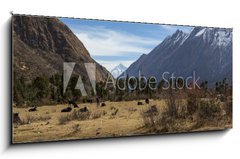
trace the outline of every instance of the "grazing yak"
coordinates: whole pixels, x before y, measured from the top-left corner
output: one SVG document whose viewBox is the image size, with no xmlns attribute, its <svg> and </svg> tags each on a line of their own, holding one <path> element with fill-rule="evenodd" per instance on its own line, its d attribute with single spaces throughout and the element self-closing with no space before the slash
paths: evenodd
<svg viewBox="0 0 240 159">
<path fill-rule="evenodd" d="M 103 107 L 107 105 L 105 103 L 101 103 L 101 107 Z"/>
<path fill-rule="evenodd" d="M 74 97 L 70 100 L 68 100 L 68 104 L 69 106 L 73 105 L 73 107 L 76 103 L 77 99 L 77 97 Z"/>
<path fill-rule="evenodd" d="M 68 103 L 68 105 L 74 105 L 76 103 L 72 100 L 69 100 Z"/>
<path fill-rule="evenodd" d="M 37 111 L 37 107 L 35 105 L 34 107 L 29 109 L 28 111 L 31 112 Z"/>
<path fill-rule="evenodd" d="M 73 104 L 74 108 L 79 108 L 79 106 L 75 103 Z"/>
<path fill-rule="evenodd" d="M 79 109 L 79 112 L 88 112 L 89 111 L 87 107 L 86 107 Z"/>
<path fill-rule="evenodd" d="M 147 97 L 145 100 L 146 105 L 147 104 L 149 104 L 149 99 Z"/>
<path fill-rule="evenodd" d="M 69 107 L 62 109 L 61 112 L 71 112 L 72 108 L 70 107 Z"/>
<path fill-rule="evenodd" d="M 73 98 L 70 100 L 68 100 L 68 104 L 69 106 L 73 106 L 75 108 L 79 108 L 79 107 L 76 103 L 75 101 L 77 100 L 76 96 L 75 98 Z"/>
<path fill-rule="evenodd" d="M 89 103 L 93 103 L 93 100 L 91 99 L 87 99 L 88 104 Z"/>
<path fill-rule="evenodd" d="M 137 105 L 143 105 L 143 103 L 142 102 L 138 102 Z"/>
</svg>

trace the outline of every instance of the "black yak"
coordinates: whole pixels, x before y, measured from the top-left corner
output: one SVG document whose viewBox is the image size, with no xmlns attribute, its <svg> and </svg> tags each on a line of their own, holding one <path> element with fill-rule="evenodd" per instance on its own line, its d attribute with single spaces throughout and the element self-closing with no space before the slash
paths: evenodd
<svg viewBox="0 0 240 159">
<path fill-rule="evenodd" d="M 88 104 L 89 103 L 93 103 L 93 100 L 91 99 L 87 99 Z"/>
<path fill-rule="evenodd" d="M 103 107 L 107 105 L 105 103 L 101 103 L 101 107 Z"/>
<path fill-rule="evenodd" d="M 76 104 L 77 98 L 78 97 L 74 97 L 70 100 L 68 100 L 68 105 L 70 106 L 74 105 L 73 106 Z"/>
<path fill-rule="evenodd" d="M 79 109 L 79 112 L 88 112 L 89 111 L 87 107 L 86 107 Z"/>
<path fill-rule="evenodd" d="M 34 107 L 29 109 L 28 111 L 31 112 L 37 111 L 37 107 L 35 105 Z"/>
<path fill-rule="evenodd" d="M 79 108 L 79 106 L 75 103 L 73 104 L 74 108 Z"/>
<path fill-rule="evenodd" d="M 149 99 L 147 97 L 145 100 L 146 105 L 147 104 L 149 104 Z"/>
<path fill-rule="evenodd" d="M 71 112 L 72 108 L 70 107 L 69 107 L 62 109 L 61 112 Z"/>
</svg>

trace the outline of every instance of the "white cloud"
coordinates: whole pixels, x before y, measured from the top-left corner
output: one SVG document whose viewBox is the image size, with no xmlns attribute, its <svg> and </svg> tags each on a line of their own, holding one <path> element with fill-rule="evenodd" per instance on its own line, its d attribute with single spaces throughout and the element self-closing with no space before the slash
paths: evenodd
<svg viewBox="0 0 240 159">
<path fill-rule="evenodd" d="M 81 25 L 72 30 L 75 34 L 83 43 L 89 52 L 91 56 L 102 56 L 101 60 L 96 60 L 100 64 L 110 71 L 116 66 L 121 63 L 127 67 L 129 67 L 136 59 L 132 59 L 130 54 L 134 52 L 134 56 L 139 53 L 139 56 L 144 53 L 147 54 L 156 46 L 160 43 L 162 39 L 158 39 L 135 35 L 128 32 L 120 31 L 118 30 L 108 29 L 103 26 L 96 26 L 92 27 L 87 25 Z M 174 32 L 178 29 L 186 31 L 190 29 L 180 26 L 160 25 L 168 34 L 172 34 Z M 127 58 L 122 60 L 115 59 L 112 61 L 108 58 L 104 59 L 104 56 L 112 56 L 110 57 L 117 56 L 123 56 Z"/>
<path fill-rule="evenodd" d="M 157 45 L 162 41 L 154 39 L 142 37 L 127 33 L 113 30 L 106 29 L 101 27 L 95 28 L 87 27 L 89 28 L 84 28 L 84 30 L 78 30 L 74 32 L 77 36 L 83 43 L 90 53 L 91 55 L 110 56 L 119 56 L 126 55 L 132 52 L 133 53 L 140 53 L 138 54 L 148 53 L 151 51 L 152 47 Z"/>
</svg>

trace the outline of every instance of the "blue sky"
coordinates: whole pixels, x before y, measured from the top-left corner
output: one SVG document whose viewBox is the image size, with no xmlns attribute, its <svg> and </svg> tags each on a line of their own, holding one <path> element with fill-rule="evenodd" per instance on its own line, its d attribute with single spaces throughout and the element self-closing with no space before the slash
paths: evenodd
<svg viewBox="0 0 240 159">
<path fill-rule="evenodd" d="M 83 43 L 89 52 L 92 58 L 102 65 L 110 71 L 116 66 L 121 63 L 127 67 L 132 63 L 138 59 L 142 54 L 147 54 L 155 47 L 159 44 L 168 36 L 174 33 L 178 29 L 183 31 L 187 33 L 191 31 L 193 27 L 177 26 L 168 25 L 150 24 L 137 23 L 117 22 L 108 21 L 90 20 L 80 19 L 60 18 L 60 20 L 66 24 Z"/>
</svg>

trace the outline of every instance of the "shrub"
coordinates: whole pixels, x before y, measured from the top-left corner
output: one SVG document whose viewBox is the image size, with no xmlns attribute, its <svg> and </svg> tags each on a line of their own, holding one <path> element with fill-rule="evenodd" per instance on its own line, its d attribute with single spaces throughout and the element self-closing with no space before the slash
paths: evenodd
<svg viewBox="0 0 240 159">
<path fill-rule="evenodd" d="M 31 115 L 27 114 L 26 115 L 26 116 L 22 118 L 21 122 L 19 123 L 22 125 L 29 124 L 33 122 L 43 121 L 47 121 L 51 119 L 52 118 L 48 115 L 41 116 L 37 117 L 38 116 L 35 117 Z"/>
<path fill-rule="evenodd" d="M 171 90 L 165 94 L 165 98 L 167 109 L 166 113 L 170 116 L 174 118 L 175 116 L 176 118 L 177 112 L 177 100 L 176 96 L 173 91 L 174 90 Z"/>
<path fill-rule="evenodd" d="M 221 114 L 222 110 L 220 104 L 217 100 L 213 99 L 210 99 L 206 101 L 199 101 L 198 109 L 196 113 L 196 123 L 197 124 L 193 125 L 192 129 L 196 129 L 203 126 L 210 125 L 218 126 L 221 125 L 224 118 L 222 117 L 225 117 Z"/>
<path fill-rule="evenodd" d="M 180 129 L 178 125 L 176 125 L 176 120 L 178 119 L 170 117 L 168 111 L 166 111 L 164 112 L 152 114 L 150 115 L 144 112 L 141 113 L 142 118 L 143 120 L 143 124 L 146 129 L 147 127 L 149 131 L 152 132 L 156 133 L 167 132 L 173 132 L 179 130 L 181 130 Z"/>
<path fill-rule="evenodd" d="M 232 101 L 227 101 L 225 104 L 224 111 L 225 109 L 226 115 L 230 118 L 232 118 Z"/>
<path fill-rule="evenodd" d="M 188 94 L 187 101 L 187 111 L 189 115 L 192 115 L 197 111 L 198 107 L 199 100 L 198 100 L 196 95 L 194 94 Z"/>
<path fill-rule="evenodd" d="M 101 116 L 106 114 L 106 112 L 104 111 L 98 111 L 91 114 L 91 119 L 97 119 L 101 117 Z"/>
<path fill-rule="evenodd" d="M 220 114 L 221 110 L 219 103 L 218 103 L 214 100 L 211 99 L 210 101 L 201 101 L 200 100 L 198 109 L 197 114 L 200 119 L 198 120 L 207 119 L 212 119 L 216 117 L 216 116 Z"/>
<path fill-rule="evenodd" d="M 32 116 L 28 114 L 22 119 L 21 123 L 22 125 L 29 124 L 37 120 Z"/>
<path fill-rule="evenodd" d="M 116 109 L 112 112 L 111 116 L 112 114 L 112 117 L 116 116 L 119 110 L 120 109 Z"/>
<path fill-rule="evenodd" d="M 86 120 L 90 118 L 91 113 L 89 111 L 85 112 L 82 112 L 75 110 L 73 112 L 59 117 L 58 120 L 60 125 L 65 124 L 70 121 L 75 120 Z"/>
<path fill-rule="evenodd" d="M 51 119 L 51 117 L 47 115 L 43 116 L 41 116 L 36 118 L 36 121 L 47 121 Z"/>
<path fill-rule="evenodd" d="M 58 121 L 60 125 L 66 124 L 67 122 L 71 121 L 71 119 L 69 114 L 63 116 L 60 116 L 58 119 Z"/>
<path fill-rule="evenodd" d="M 71 120 L 86 120 L 90 118 L 91 113 L 89 111 L 85 112 L 82 112 L 75 110 L 69 115 L 71 116 Z"/>
<path fill-rule="evenodd" d="M 79 124 L 76 124 L 72 126 L 73 133 L 80 132 L 81 130 L 81 128 Z"/>
<path fill-rule="evenodd" d="M 154 120 L 155 122 L 155 117 L 153 116 L 149 116 L 144 113 L 140 114 L 142 115 L 144 127 L 148 127 L 147 128 L 151 127 L 155 127 L 155 123 Z"/>
<path fill-rule="evenodd" d="M 136 112 L 138 110 L 135 108 L 129 107 L 131 108 L 126 109 L 131 113 Z"/>
</svg>

